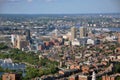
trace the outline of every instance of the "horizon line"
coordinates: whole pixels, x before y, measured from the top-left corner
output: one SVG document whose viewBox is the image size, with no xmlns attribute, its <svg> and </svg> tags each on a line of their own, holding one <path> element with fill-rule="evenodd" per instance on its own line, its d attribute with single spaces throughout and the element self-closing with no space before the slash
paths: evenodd
<svg viewBox="0 0 120 80">
<path fill-rule="evenodd" d="M 0 13 L 0 15 L 82 15 L 95 14 L 120 14 L 120 12 L 116 13 L 117 12 L 112 12 L 108 13 L 32 13 L 34 14 L 30 13 Z"/>
</svg>

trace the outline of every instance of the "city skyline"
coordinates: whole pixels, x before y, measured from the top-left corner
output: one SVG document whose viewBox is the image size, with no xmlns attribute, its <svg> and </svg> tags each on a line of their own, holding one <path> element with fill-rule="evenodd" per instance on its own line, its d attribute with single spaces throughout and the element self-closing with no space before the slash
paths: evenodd
<svg viewBox="0 0 120 80">
<path fill-rule="evenodd" d="M 100 0 L 59 0 L 0 0 L 0 74 L 0 80 L 58 80 L 114 80 L 120 80 L 120 17 L 119 0 L 104 0 L 106 1 Z"/>
<path fill-rule="evenodd" d="M 100 1 L 96 0 L 0 0 L 0 14 L 78 14 L 95 13 L 120 13 L 120 8 L 119 8 L 120 6 L 119 5 L 120 1 L 118 0 L 98 0 Z"/>
</svg>

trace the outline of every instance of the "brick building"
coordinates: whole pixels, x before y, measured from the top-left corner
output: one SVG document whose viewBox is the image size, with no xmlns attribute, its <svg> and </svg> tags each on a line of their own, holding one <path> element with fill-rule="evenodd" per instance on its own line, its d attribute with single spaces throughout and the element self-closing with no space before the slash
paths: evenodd
<svg viewBox="0 0 120 80">
<path fill-rule="evenodd" d="M 113 76 L 109 76 L 105 75 L 107 76 L 102 76 L 102 80 L 115 80 L 115 77 Z"/>
<path fill-rule="evenodd" d="M 2 80 L 21 80 L 22 75 L 21 74 L 11 73 L 6 73 L 2 75 Z"/>
</svg>

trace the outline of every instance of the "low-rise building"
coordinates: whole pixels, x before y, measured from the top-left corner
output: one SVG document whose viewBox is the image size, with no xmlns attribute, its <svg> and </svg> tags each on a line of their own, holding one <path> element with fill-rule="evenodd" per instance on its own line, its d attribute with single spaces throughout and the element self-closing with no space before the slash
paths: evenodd
<svg viewBox="0 0 120 80">
<path fill-rule="evenodd" d="M 79 75 L 78 78 L 78 80 L 90 80 L 89 76 L 83 75 Z"/>
<path fill-rule="evenodd" d="M 22 75 L 21 74 L 11 73 L 6 73 L 2 75 L 2 80 L 21 80 Z"/>
</svg>

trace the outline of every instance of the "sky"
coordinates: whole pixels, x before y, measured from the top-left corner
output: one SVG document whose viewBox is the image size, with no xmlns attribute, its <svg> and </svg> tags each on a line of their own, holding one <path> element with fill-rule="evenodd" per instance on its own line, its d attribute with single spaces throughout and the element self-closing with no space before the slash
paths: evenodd
<svg viewBox="0 0 120 80">
<path fill-rule="evenodd" d="M 0 0 L 0 14 L 80 14 L 97 13 L 120 13 L 120 0 Z"/>
</svg>

